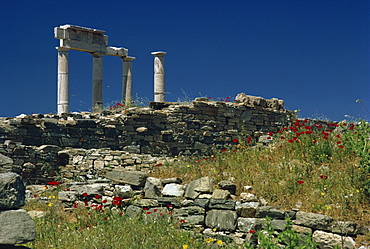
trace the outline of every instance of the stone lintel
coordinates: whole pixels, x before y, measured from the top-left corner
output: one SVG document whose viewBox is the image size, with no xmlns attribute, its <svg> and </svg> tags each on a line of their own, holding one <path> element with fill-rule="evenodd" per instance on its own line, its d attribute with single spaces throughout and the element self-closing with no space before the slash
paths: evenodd
<svg viewBox="0 0 370 249">
<path fill-rule="evenodd" d="M 127 56 L 125 57 L 121 57 L 123 61 L 125 61 L 130 62 L 136 59 L 136 57 Z"/>
<path fill-rule="evenodd" d="M 106 47 L 105 45 L 93 44 L 75 41 L 61 39 L 60 42 L 60 47 L 72 50 L 74 50 L 92 53 L 102 53 L 106 55 L 121 57 L 124 57 L 128 56 L 128 49 L 124 48 L 110 47 Z"/>
<path fill-rule="evenodd" d="M 82 31 L 86 31 L 94 33 L 103 34 L 104 34 L 107 32 L 105 31 L 92 28 L 89 28 L 75 25 L 65 24 L 67 25 L 63 25 L 58 28 L 65 29 L 70 29 Z"/>
<path fill-rule="evenodd" d="M 159 51 L 155 52 L 150 53 L 155 56 L 165 56 L 163 55 L 167 54 L 167 52 Z"/>
</svg>

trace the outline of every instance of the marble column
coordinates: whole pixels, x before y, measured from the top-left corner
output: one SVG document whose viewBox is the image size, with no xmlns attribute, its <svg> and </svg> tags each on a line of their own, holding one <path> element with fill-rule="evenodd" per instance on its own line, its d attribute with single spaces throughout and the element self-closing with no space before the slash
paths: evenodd
<svg viewBox="0 0 370 249">
<path fill-rule="evenodd" d="M 93 62 L 92 83 L 92 108 L 93 112 L 98 112 L 103 110 L 103 95 L 102 91 L 103 83 L 103 56 L 104 54 L 96 52 L 95 53 L 91 53 L 93 57 Z"/>
<path fill-rule="evenodd" d="M 165 88 L 164 67 L 164 56 L 167 52 L 158 51 L 160 52 L 154 52 L 150 53 L 154 56 L 154 102 L 164 102 L 165 100 Z"/>
<path fill-rule="evenodd" d="M 58 51 L 58 83 L 57 104 L 58 114 L 64 113 L 68 113 L 69 111 L 69 85 L 68 64 L 68 54 L 69 48 L 57 47 L 56 48 Z"/>
<path fill-rule="evenodd" d="M 132 101 L 132 61 L 136 58 L 134 57 L 126 56 L 128 57 L 121 57 L 123 64 L 122 84 L 122 101 L 125 101 L 125 106 L 130 106 Z"/>
</svg>

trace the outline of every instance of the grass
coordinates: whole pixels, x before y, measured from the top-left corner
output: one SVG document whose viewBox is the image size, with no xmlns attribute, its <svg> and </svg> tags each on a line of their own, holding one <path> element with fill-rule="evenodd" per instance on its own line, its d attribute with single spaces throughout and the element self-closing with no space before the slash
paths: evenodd
<svg viewBox="0 0 370 249">
<path fill-rule="evenodd" d="M 175 158 L 174 162 L 157 167 L 151 175 L 158 178 L 179 177 L 186 183 L 204 176 L 213 177 L 216 183 L 222 180 L 233 180 L 237 186 L 237 193 L 244 192 L 244 186 L 248 185 L 253 187 L 254 194 L 267 200 L 270 205 L 286 210 L 298 207 L 302 211 L 326 214 L 342 221 L 354 221 L 360 224 L 370 225 L 370 210 L 369 206 L 370 186 L 369 171 L 370 173 L 369 142 L 370 126 L 362 120 L 356 125 L 342 122 L 338 124 L 311 124 L 306 120 L 298 120 L 290 127 L 282 127 L 278 132 L 269 132 L 271 143 L 267 146 L 258 146 L 249 138 L 242 138 L 234 141 L 234 145 L 214 153 L 212 156 L 192 158 L 188 157 Z M 169 225 L 164 219 L 153 222 L 137 219 L 130 219 L 126 216 L 114 211 L 98 212 L 91 212 L 82 207 L 77 208 L 70 212 L 65 212 L 58 200 L 42 203 L 27 203 L 25 210 L 46 210 L 47 216 L 36 220 L 38 233 L 36 241 L 25 244 L 32 248 L 115 248 L 123 247 L 128 248 L 206 248 L 211 245 L 216 246 L 224 246 L 223 242 L 197 237 L 175 225 Z M 370 241 L 370 234 L 361 237 L 358 241 Z M 53 197 L 56 193 L 47 193 Z"/>
</svg>

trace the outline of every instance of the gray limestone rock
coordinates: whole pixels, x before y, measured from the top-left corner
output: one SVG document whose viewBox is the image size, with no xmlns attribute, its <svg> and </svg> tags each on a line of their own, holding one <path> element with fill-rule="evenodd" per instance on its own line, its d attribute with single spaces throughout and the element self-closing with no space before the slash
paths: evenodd
<svg viewBox="0 0 370 249">
<path fill-rule="evenodd" d="M 208 177 L 202 177 L 202 178 L 195 180 L 191 182 L 186 186 L 185 197 L 192 199 L 194 199 L 198 197 L 201 193 L 212 193 L 213 191 L 214 185 L 214 181 L 212 178 Z"/>
<path fill-rule="evenodd" d="M 352 249 L 356 248 L 356 244 L 354 240 L 350 237 L 343 237 L 339 235 L 322 231 L 318 230 L 313 233 L 313 240 L 318 244 L 320 249 L 333 249 L 335 245 L 336 246 L 340 246 L 340 248 L 347 249 Z"/>
<path fill-rule="evenodd" d="M 111 171 L 106 173 L 105 177 L 116 182 L 125 184 L 129 184 L 135 186 L 144 186 L 147 178 L 148 177 L 147 173 L 139 171 Z"/>
<path fill-rule="evenodd" d="M 234 211 L 228 210 L 217 210 L 213 209 L 208 212 L 205 219 L 206 221 L 206 226 L 220 230 L 227 231 L 234 231 L 236 227 L 237 215 L 238 214 Z"/>
<path fill-rule="evenodd" d="M 237 221 L 237 229 L 243 232 L 250 233 L 251 230 L 258 231 L 256 230 L 261 230 L 265 223 L 265 221 L 264 219 L 252 218 L 238 218 Z"/>
<path fill-rule="evenodd" d="M 178 184 L 174 183 L 170 183 L 165 185 L 162 191 L 163 196 L 175 196 L 182 197 L 184 193 L 184 189 L 183 185 Z"/>
<path fill-rule="evenodd" d="M 36 228 L 34 222 L 27 212 L 21 208 L 17 210 L 12 210 L 0 211 L 0 218 L 1 222 L 0 231 L 1 236 L 0 237 L 0 244 L 19 244 L 28 242 L 34 240 L 36 235 Z"/>
<path fill-rule="evenodd" d="M 152 198 L 161 197 L 162 194 L 161 191 L 163 189 L 161 180 L 157 178 L 152 177 L 148 177 L 146 180 L 145 186 L 144 187 L 145 197 L 148 198 Z"/>
<path fill-rule="evenodd" d="M 333 218 L 329 216 L 321 214 L 309 213 L 308 213 L 300 211 L 296 213 L 296 219 L 294 222 L 294 224 L 321 230 L 328 230 L 333 222 Z"/>
<path fill-rule="evenodd" d="M 25 186 L 23 181 L 21 177 L 18 175 L 14 173 L 4 173 L 0 174 L 0 210 L 13 209 L 17 209 L 24 205 L 25 203 Z"/>
</svg>

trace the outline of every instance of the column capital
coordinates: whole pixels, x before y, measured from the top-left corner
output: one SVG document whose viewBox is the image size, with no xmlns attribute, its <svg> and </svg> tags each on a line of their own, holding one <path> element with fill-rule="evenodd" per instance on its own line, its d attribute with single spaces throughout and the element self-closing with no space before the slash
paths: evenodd
<svg viewBox="0 0 370 249">
<path fill-rule="evenodd" d="M 152 52 L 151 54 L 155 56 L 163 56 L 168 53 L 163 51 L 158 51 L 156 52 Z"/>
<path fill-rule="evenodd" d="M 105 54 L 106 53 L 96 52 L 91 52 L 90 54 L 94 57 L 103 57 Z"/>
<path fill-rule="evenodd" d="M 60 52 L 67 52 L 71 49 L 64 47 L 56 47 L 54 48 Z"/>
<path fill-rule="evenodd" d="M 136 57 L 126 56 L 125 57 L 121 57 L 122 60 L 126 62 L 130 62 L 136 59 Z"/>
</svg>

